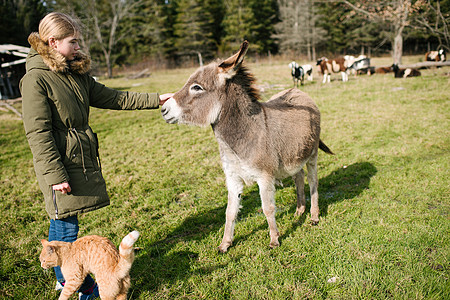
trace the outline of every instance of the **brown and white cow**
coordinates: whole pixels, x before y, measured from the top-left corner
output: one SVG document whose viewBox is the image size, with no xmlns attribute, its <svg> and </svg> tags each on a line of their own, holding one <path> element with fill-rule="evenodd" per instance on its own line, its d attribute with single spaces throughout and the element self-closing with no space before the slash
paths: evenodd
<svg viewBox="0 0 450 300">
<path fill-rule="evenodd" d="M 335 59 L 330 60 L 325 57 L 321 57 L 323 58 L 318 59 L 316 65 L 317 65 L 319 69 L 319 73 L 323 74 L 323 83 L 328 82 L 330 82 L 331 74 L 334 73 L 338 73 L 340 72 L 342 76 L 342 81 L 344 82 L 348 81 L 348 75 L 346 71 L 349 66 L 347 61 L 346 61 L 344 57 L 339 57 Z"/>
<path fill-rule="evenodd" d="M 375 69 L 375 73 L 380 74 L 384 74 L 388 73 L 393 72 L 392 66 L 388 67 L 379 67 Z"/>
<path fill-rule="evenodd" d="M 435 61 L 437 62 L 442 61 L 446 61 L 446 55 L 444 50 L 442 49 L 438 50 L 440 51 L 431 51 L 426 53 L 425 56 L 425 60 L 428 61 Z"/>
<path fill-rule="evenodd" d="M 279 180 L 292 175 L 297 189 L 297 204 L 296 215 L 301 215 L 306 207 L 304 189 L 304 166 L 307 166 L 311 198 L 311 222 L 316 225 L 319 221 L 317 162 L 319 148 L 328 153 L 333 154 L 330 150 L 320 139 L 320 112 L 313 100 L 306 93 L 294 88 L 279 93 L 266 102 L 260 102 L 258 90 L 254 87 L 254 78 L 243 64 L 244 56 L 248 48 L 248 42 L 244 41 L 238 53 L 221 62 L 213 62 L 198 69 L 190 77 L 184 86 L 169 99 L 162 107 L 161 112 L 167 123 L 176 123 L 203 126 L 212 126 L 219 148 L 228 191 L 228 201 L 224 234 L 218 250 L 225 253 L 232 244 L 235 222 L 239 209 L 244 185 L 256 182 L 259 188 L 263 211 L 268 222 L 270 233 L 270 247 L 279 247 L 279 233 L 275 219 L 275 183 Z"/>
</svg>

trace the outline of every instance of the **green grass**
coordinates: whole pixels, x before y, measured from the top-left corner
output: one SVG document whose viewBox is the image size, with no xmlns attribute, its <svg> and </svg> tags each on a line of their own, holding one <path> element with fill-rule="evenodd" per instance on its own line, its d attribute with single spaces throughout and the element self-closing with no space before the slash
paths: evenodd
<svg viewBox="0 0 450 300">
<path fill-rule="evenodd" d="M 118 111 L 92 110 L 91 125 L 99 135 L 102 164 L 112 204 L 108 207 L 80 216 L 80 235 L 97 234 L 108 237 L 117 245 L 129 231 L 136 229 L 142 233 L 136 245 L 140 248 L 131 272 L 132 284 L 129 294 L 130 299 L 449 299 L 450 174 L 449 67 L 422 71 L 422 77 L 394 80 L 393 74 L 353 77 L 346 83 L 340 82 L 340 75 L 333 75 L 331 84 L 322 85 L 317 75 L 313 84 L 307 82 L 302 88 L 317 102 L 322 114 L 322 139 L 337 155 L 332 156 L 321 153 L 319 157 L 319 197 L 321 213 L 319 226 L 310 226 L 308 211 L 303 217 L 295 217 L 295 186 L 289 178 L 277 190 L 277 222 L 281 235 L 279 248 L 270 250 L 267 224 L 261 209 L 257 185 L 247 187 L 244 193 L 233 245 L 225 255 L 216 253 L 223 233 L 227 194 L 217 146 L 211 129 L 165 124 L 158 111 Z M 49 223 L 34 173 L 31 156 L 20 119 L 8 112 L 0 112 L 0 210 L 0 299 L 57 299 L 54 275 L 41 269 L 38 258 L 40 247 L 39 239 L 47 237 Z M 102 81 L 109 86 L 124 90 L 169 92 L 180 89 L 194 69 L 154 71 L 149 78 L 134 80 L 122 78 Z M 287 62 L 259 62 L 248 65 L 256 77 L 264 99 L 292 85 Z M 381 58 L 371 60 L 374 65 L 388 64 Z M 404 62 L 418 62 L 418 57 L 406 57 Z"/>
</svg>

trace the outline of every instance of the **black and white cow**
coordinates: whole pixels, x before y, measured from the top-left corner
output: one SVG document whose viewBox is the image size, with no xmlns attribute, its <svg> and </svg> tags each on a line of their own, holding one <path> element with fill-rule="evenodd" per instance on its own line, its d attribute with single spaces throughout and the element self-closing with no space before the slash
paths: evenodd
<svg viewBox="0 0 450 300">
<path fill-rule="evenodd" d="M 395 74 L 395 78 L 403 78 L 412 77 L 421 76 L 421 74 L 419 70 L 412 68 L 406 68 L 404 69 L 399 67 L 397 64 L 393 64 L 392 67 L 393 70 Z"/>
<path fill-rule="evenodd" d="M 301 85 L 303 85 L 305 72 L 303 68 L 300 66 L 294 61 L 292 61 L 289 65 L 289 66 L 291 70 L 291 74 L 293 79 L 294 85 L 298 87 L 298 83 L 299 81 Z"/>
<path fill-rule="evenodd" d="M 374 73 L 374 68 L 370 66 L 370 58 L 365 57 L 354 61 L 350 66 L 348 69 L 349 70 L 350 70 L 356 74 L 359 74 L 366 73 L 370 75 L 373 73 Z"/>
<path fill-rule="evenodd" d="M 306 65 L 302 65 L 302 67 L 305 73 L 308 77 L 307 76 L 308 81 L 313 81 L 313 69 L 312 65 L 308 64 L 304 64 Z"/>
</svg>

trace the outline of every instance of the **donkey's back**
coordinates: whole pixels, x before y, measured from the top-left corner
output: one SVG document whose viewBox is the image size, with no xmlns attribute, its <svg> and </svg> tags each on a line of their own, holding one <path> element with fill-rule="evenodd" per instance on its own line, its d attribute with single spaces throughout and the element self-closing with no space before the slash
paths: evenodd
<svg viewBox="0 0 450 300">
<path fill-rule="evenodd" d="M 266 102 L 261 105 L 266 108 L 266 112 L 268 117 L 267 122 L 274 127 L 284 127 L 285 132 L 290 132 L 298 136 L 304 135 L 308 136 L 312 135 L 315 138 L 319 137 L 320 133 L 320 113 L 318 108 L 314 101 L 305 93 L 297 89 L 292 88 L 281 92 L 273 96 Z M 301 132 L 294 130 L 289 128 L 298 128 Z"/>
<path fill-rule="evenodd" d="M 293 176 L 300 170 L 311 156 L 316 153 L 319 145 L 320 129 L 320 113 L 318 108 L 312 99 L 305 93 L 297 89 L 289 89 L 274 95 L 268 102 L 260 104 L 264 107 L 265 128 L 262 129 L 263 133 L 268 140 L 267 151 L 273 152 L 277 157 L 278 164 L 273 172 L 275 179 L 281 179 L 287 176 Z"/>
<path fill-rule="evenodd" d="M 319 112 L 319 111 L 314 101 L 310 98 L 308 94 L 300 90 L 295 88 L 291 88 L 280 92 L 272 96 L 268 101 L 262 104 L 271 105 L 282 105 L 286 104 L 296 106 L 302 106 L 309 107 Z"/>
</svg>

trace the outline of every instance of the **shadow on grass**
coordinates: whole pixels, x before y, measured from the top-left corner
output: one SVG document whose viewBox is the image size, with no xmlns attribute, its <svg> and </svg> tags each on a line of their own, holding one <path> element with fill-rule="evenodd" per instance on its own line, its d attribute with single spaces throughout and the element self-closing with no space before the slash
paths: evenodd
<svg viewBox="0 0 450 300">
<path fill-rule="evenodd" d="M 192 270 L 192 263 L 198 259 L 198 253 L 190 251 L 173 251 L 175 244 L 193 241 L 202 241 L 212 232 L 216 232 L 224 228 L 226 205 L 209 210 L 201 212 L 185 219 L 183 223 L 167 235 L 167 237 L 155 243 L 145 245 L 148 254 L 137 257 L 131 272 L 132 277 L 136 287 L 133 294 L 132 298 L 146 291 L 150 292 L 158 290 L 159 286 L 163 284 L 170 284 L 182 281 L 194 275 L 207 275 L 216 270 L 224 267 L 227 263 L 215 265 L 201 269 Z M 319 203 L 321 216 L 326 216 L 328 212 L 328 206 L 333 203 L 351 199 L 361 194 L 364 190 L 369 188 L 370 181 L 377 171 L 373 164 L 366 162 L 359 162 L 344 168 L 340 168 L 323 178 L 319 179 Z M 242 204 L 243 208 L 239 212 L 238 218 L 242 220 L 261 209 L 258 188 L 253 188 L 243 194 Z M 307 212 L 300 217 L 293 218 L 297 203 L 292 204 L 290 209 L 277 215 L 278 219 L 286 214 L 291 214 L 293 219 L 292 226 L 283 235 L 280 239 L 281 244 L 283 238 L 291 234 L 309 218 L 310 201 L 307 201 Z M 237 234 L 234 240 L 234 246 L 259 230 L 269 229 L 265 221 L 245 236 Z M 287 179 L 282 182 L 285 187 L 294 185 L 292 179 Z M 309 199 L 309 186 L 305 186 L 305 194 Z M 232 260 L 240 260 L 239 255 Z M 219 245 L 220 239 L 216 244 Z"/>
<path fill-rule="evenodd" d="M 368 162 L 360 162 L 350 165 L 345 168 L 339 168 L 319 181 L 319 206 L 321 215 L 326 216 L 328 212 L 328 205 L 337 202 L 354 198 L 361 194 L 363 191 L 369 188 L 371 178 L 378 172 L 374 165 Z"/>
<path fill-rule="evenodd" d="M 143 293 L 157 291 L 161 285 L 168 284 L 175 284 L 188 278 L 194 275 L 206 275 L 210 274 L 216 270 L 225 267 L 227 263 L 212 265 L 204 268 L 193 270 L 192 265 L 198 258 L 199 254 L 192 251 L 174 251 L 173 248 L 179 243 L 194 241 L 201 241 L 205 239 L 209 233 L 219 231 L 223 225 L 226 206 L 222 206 L 208 211 L 201 212 L 191 217 L 186 218 L 181 225 L 168 234 L 166 238 L 160 240 L 154 243 L 150 243 L 144 246 L 147 251 L 146 255 L 137 256 L 131 271 L 131 275 L 135 288 L 130 298 L 137 298 Z M 171 298 L 179 298 L 171 294 Z M 240 260 L 237 256 L 235 259 Z"/>
<path fill-rule="evenodd" d="M 319 217 L 327 216 L 328 212 L 328 206 L 334 203 L 352 199 L 360 195 L 365 190 L 369 188 L 371 178 L 377 173 L 377 169 L 372 163 L 366 162 L 358 162 L 343 168 L 339 168 L 323 178 L 319 178 L 319 186 L 318 190 L 319 194 L 319 205 L 320 213 Z M 292 226 L 284 233 L 280 240 L 282 244 L 282 238 L 290 235 L 299 227 L 309 220 L 310 216 L 310 198 L 309 185 L 305 185 L 305 195 L 307 199 L 305 213 L 299 217 L 293 218 Z M 290 213 L 293 217 L 296 210 L 296 203 L 293 203 L 289 210 L 282 213 L 280 217 Z M 295 185 L 292 179 L 286 179 L 283 183 L 284 186 L 295 186 Z"/>
</svg>

